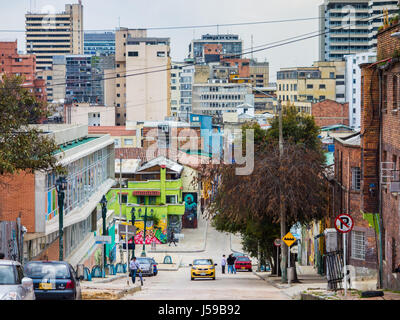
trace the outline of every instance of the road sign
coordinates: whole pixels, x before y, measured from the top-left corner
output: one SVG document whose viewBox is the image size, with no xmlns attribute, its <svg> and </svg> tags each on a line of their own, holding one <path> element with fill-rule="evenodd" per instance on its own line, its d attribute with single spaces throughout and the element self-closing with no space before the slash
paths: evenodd
<svg viewBox="0 0 400 320">
<path fill-rule="evenodd" d="M 283 237 L 282 241 L 283 240 L 288 247 L 290 247 L 297 239 L 289 232 Z"/>
<path fill-rule="evenodd" d="M 275 239 L 274 241 L 274 245 L 278 247 L 280 247 L 282 242 L 280 239 Z"/>
<path fill-rule="evenodd" d="M 341 214 L 337 216 L 335 220 L 335 227 L 337 231 L 342 233 L 346 233 L 350 232 L 353 228 L 354 226 L 354 222 L 351 216 L 347 214 Z"/>
<path fill-rule="evenodd" d="M 102 243 L 105 244 L 103 243 L 111 244 L 111 236 L 96 236 L 95 239 L 96 244 Z"/>
</svg>

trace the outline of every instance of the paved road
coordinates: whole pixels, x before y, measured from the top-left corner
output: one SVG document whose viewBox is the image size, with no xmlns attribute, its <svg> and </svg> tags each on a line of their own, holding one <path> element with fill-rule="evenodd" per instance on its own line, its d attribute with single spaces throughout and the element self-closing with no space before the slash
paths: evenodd
<svg viewBox="0 0 400 320">
<path fill-rule="evenodd" d="M 182 253 L 183 258 L 182 263 L 184 265 L 191 263 L 194 258 L 203 257 L 212 258 L 218 265 L 217 267 L 216 280 L 201 279 L 192 281 L 190 279 L 190 267 L 182 267 L 177 271 L 160 271 L 156 277 L 146 277 L 142 290 L 131 295 L 127 295 L 121 299 L 126 300 L 145 300 L 149 299 L 154 300 L 210 300 L 214 299 L 235 300 L 239 299 L 266 300 L 285 300 L 290 299 L 280 291 L 259 278 L 251 272 L 239 272 L 236 274 L 221 274 L 220 261 L 222 254 L 230 254 L 230 238 L 228 234 L 218 232 L 209 225 L 207 236 L 206 252 L 197 253 Z"/>
</svg>

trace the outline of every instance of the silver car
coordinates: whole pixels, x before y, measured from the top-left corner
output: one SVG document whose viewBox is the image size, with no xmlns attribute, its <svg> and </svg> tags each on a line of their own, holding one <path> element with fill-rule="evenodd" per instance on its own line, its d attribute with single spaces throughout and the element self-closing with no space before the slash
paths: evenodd
<svg viewBox="0 0 400 320">
<path fill-rule="evenodd" d="M 153 265 L 150 258 L 144 257 L 139 257 L 136 259 L 140 266 L 141 271 L 143 276 L 153 276 Z"/>
<path fill-rule="evenodd" d="M 35 300 L 35 295 L 33 287 L 33 280 L 30 278 L 24 276 L 23 268 L 20 263 L 16 261 L 6 260 L 0 260 L 0 300 Z"/>
</svg>

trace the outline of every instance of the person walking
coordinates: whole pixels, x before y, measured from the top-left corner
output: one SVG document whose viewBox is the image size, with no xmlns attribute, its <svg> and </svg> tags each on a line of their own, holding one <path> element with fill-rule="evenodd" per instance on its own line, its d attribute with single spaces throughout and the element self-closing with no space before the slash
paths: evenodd
<svg viewBox="0 0 400 320">
<path fill-rule="evenodd" d="M 226 257 L 225 259 L 225 255 L 223 255 L 221 263 L 222 270 L 222 274 L 225 274 L 225 269 L 227 262 Z"/>
<path fill-rule="evenodd" d="M 234 274 L 236 274 L 236 271 L 235 262 L 237 258 L 236 257 L 232 255 L 233 262 L 232 265 L 232 269 Z"/>
<path fill-rule="evenodd" d="M 135 284 L 136 275 L 139 270 L 140 272 L 140 266 L 138 262 L 136 261 L 136 257 L 132 257 L 131 261 L 130 262 L 130 273 L 132 280 L 133 284 Z"/>
<path fill-rule="evenodd" d="M 174 246 L 177 246 L 175 238 L 175 234 L 174 231 L 171 231 L 169 246 L 170 246 L 172 242 L 176 245 Z"/>
<path fill-rule="evenodd" d="M 228 274 L 231 273 L 233 273 L 234 263 L 234 256 L 233 258 L 232 254 L 230 254 L 227 259 L 228 270 Z"/>
</svg>

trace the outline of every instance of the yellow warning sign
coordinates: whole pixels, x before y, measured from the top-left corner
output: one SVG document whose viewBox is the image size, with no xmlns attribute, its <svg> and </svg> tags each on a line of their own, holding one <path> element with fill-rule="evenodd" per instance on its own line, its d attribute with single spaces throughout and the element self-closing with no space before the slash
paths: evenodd
<svg viewBox="0 0 400 320">
<path fill-rule="evenodd" d="M 282 241 L 283 240 L 284 241 L 286 245 L 290 247 L 297 239 L 289 232 L 283 237 Z"/>
</svg>

